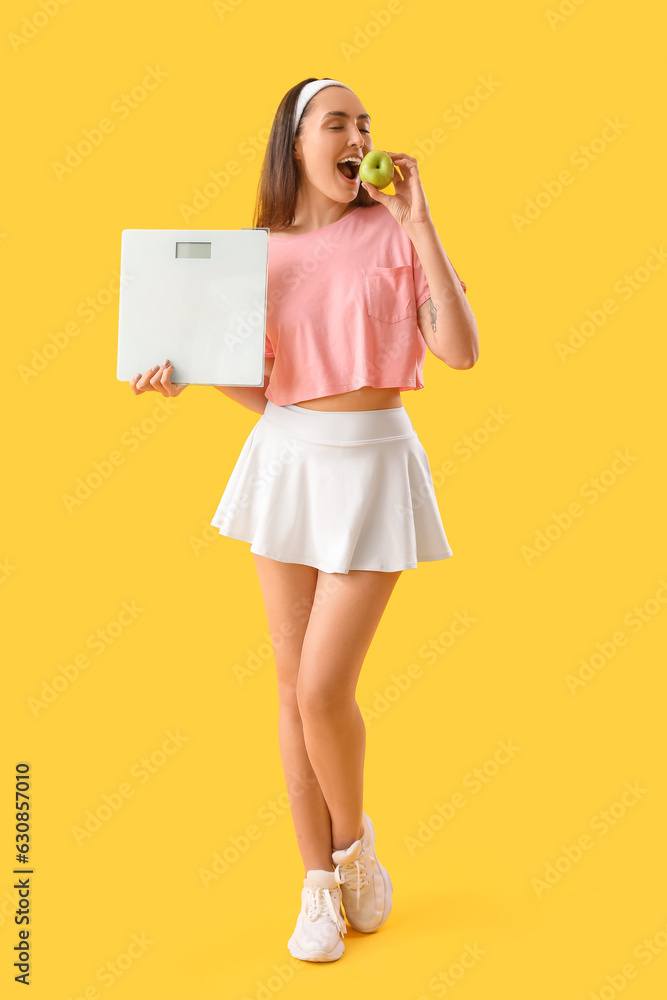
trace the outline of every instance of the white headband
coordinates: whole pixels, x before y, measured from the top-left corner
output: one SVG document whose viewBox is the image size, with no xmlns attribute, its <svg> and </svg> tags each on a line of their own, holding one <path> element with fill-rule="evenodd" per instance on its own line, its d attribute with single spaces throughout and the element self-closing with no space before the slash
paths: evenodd
<svg viewBox="0 0 667 1000">
<path fill-rule="evenodd" d="M 337 81 L 325 78 L 325 79 L 312 81 L 304 86 L 299 94 L 294 116 L 293 125 L 293 134 L 295 134 L 301 117 L 305 107 L 308 102 L 317 92 L 326 87 L 333 86 L 338 86 L 350 89 L 344 84 Z"/>
</svg>

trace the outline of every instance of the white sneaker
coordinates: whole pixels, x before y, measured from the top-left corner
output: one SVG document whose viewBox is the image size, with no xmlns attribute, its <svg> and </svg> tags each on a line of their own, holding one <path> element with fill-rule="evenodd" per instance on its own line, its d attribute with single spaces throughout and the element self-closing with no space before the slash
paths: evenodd
<svg viewBox="0 0 667 1000">
<path fill-rule="evenodd" d="M 393 887 L 389 874 L 379 861 L 375 851 L 375 837 L 373 825 L 368 815 L 363 812 L 363 836 L 345 850 L 336 850 L 332 852 L 333 862 L 336 866 L 335 872 L 340 875 L 342 890 L 342 902 L 346 919 L 354 929 L 368 933 L 378 930 L 384 923 L 388 917 L 392 907 L 392 895 Z"/>
<path fill-rule="evenodd" d="M 291 955 L 301 960 L 319 962 L 332 961 L 338 959 L 344 954 L 345 947 L 341 936 L 348 931 L 340 910 L 342 899 L 339 877 L 335 871 L 325 870 L 308 870 L 301 896 L 301 910 L 298 916 L 295 929 L 287 944 Z"/>
</svg>

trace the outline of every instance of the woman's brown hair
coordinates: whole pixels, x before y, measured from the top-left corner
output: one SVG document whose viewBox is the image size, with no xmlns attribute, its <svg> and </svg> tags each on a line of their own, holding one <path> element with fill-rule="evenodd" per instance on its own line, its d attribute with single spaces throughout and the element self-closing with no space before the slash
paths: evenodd
<svg viewBox="0 0 667 1000">
<path fill-rule="evenodd" d="M 274 118 L 261 170 L 254 215 L 253 228 L 267 227 L 274 231 L 286 230 L 294 223 L 299 177 L 298 167 L 293 155 L 292 144 L 295 138 L 300 135 L 312 107 L 311 101 L 306 105 L 295 135 L 292 131 L 294 114 L 301 89 L 310 82 L 319 78 L 307 78 L 291 88 L 283 97 Z M 357 196 L 351 204 L 355 206 L 371 207 L 377 203 L 360 185 Z"/>
</svg>

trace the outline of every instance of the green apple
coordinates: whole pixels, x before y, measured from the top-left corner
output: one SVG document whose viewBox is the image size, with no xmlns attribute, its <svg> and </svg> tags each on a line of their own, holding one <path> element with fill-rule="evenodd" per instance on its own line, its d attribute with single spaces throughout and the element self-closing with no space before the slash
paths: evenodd
<svg viewBox="0 0 667 1000">
<path fill-rule="evenodd" d="M 361 181 L 370 184 L 379 189 L 387 187 L 394 175 L 394 164 L 389 154 L 381 150 L 372 150 L 363 157 L 357 173 Z"/>
</svg>

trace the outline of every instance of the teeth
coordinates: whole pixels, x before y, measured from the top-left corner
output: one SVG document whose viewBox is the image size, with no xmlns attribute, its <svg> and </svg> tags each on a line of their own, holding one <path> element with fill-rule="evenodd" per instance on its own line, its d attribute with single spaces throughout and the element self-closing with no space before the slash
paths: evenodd
<svg viewBox="0 0 667 1000">
<path fill-rule="evenodd" d="M 358 157 L 353 156 L 349 156 L 337 162 L 342 163 L 347 162 L 351 162 L 359 164 L 361 163 L 361 159 Z"/>
</svg>

